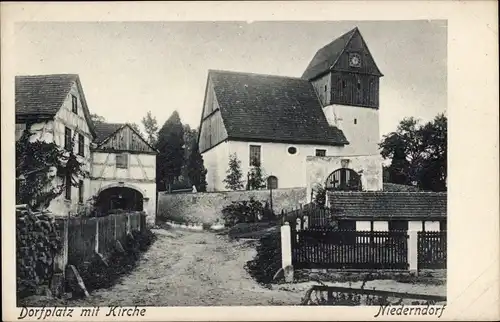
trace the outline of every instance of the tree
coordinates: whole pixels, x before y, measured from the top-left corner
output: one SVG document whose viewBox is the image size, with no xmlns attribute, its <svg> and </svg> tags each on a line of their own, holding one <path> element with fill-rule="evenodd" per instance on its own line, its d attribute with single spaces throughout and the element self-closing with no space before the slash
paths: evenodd
<svg viewBox="0 0 500 322">
<path fill-rule="evenodd" d="M 187 124 L 183 125 L 184 129 L 184 140 L 186 149 L 185 150 L 185 161 L 189 160 L 194 147 L 197 146 L 198 133 L 197 129 L 193 129 Z M 190 169 L 189 166 L 189 162 L 186 162 L 183 166 L 181 173 L 181 180 L 185 181 L 190 188 L 193 184 L 189 179 L 189 173 Z"/>
<path fill-rule="evenodd" d="M 447 152 L 447 119 L 442 113 L 432 121 L 422 126 L 415 118 L 406 118 L 401 121 L 396 131 L 384 136 L 380 146 L 383 158 L 392 160 L 388 170 L 389 181 L 393 183 L 418 185 L 422 190 L 441 191 L 446 190 L 446 186 L 447 166 L 446 162 Z"/>
<path fill-rule="evenodd" d="M 197 191 L 201 192 L 205 192 L 207 186 L 206 177 L 207 171 L 204 165 L 203 158 L 199 150 L 198 141 L 192 142 L 191 150 L 187 164 L 189 182 L 196 187 Z"/>
<path fill-rule="evenodd" d="M 16 143 L 16 203 L 21 204 L 26 204 L 32 209 L 37 210 L 41 210 L 49 206 L 50 202 L 62 193 L 67 183 L 66 178 L 70 178 L 69 183 L 73 186 L 78 187 L 80 179 L 87 177 L 88 173 L 84 168 L 84 163 L 80 161 L 74 152 L 74 144 L 76 140 L 76 132 L 71 141 L 70 145 L 67 149 L 63 149 L 53 142 L 47 142 L 39 140 L 30 141 L 31 133 L 28 129 Z"/>
<path fill-rule="evenodd" d="M 157 142 L 158 134 L 158 127 L 156 118 L 151 114 L 151 111 L 148 111 L 145 117 L 142 118 L 142 123 L 144 127 L 146 134 L 148 143 L 152 146 L 155 146 Z"/>
<path fill-rule="evenodd" d="M 229 167 L 226 172 L 227 176 L 223 181 L 226 185 L 225 185 L 227 189 L 234 190 L 238 190 L 243 189 L 242 177 L 243 175 L 241 168 L 241 161 L 237 158 L 236 154 L 231 154 L 229 160 Z"/>
<path fill-rule="evenodd" d="M 97 114 L 93 113 L 89 116 L 91 116 L 91 120 L 94 122 L 100 122 L 102 123 L 106 121 L 105 118 Z"/>
<path fill-rule="evenodd" d="M 163 125 L 158 134 L 158 139 L 156 147 L 159 152 L 157 159 L 157 181 L 158 189 L 161 190 L 170 189 L 171 185 L 177 180 L 181 173 L 181 170 L 184 163 L 184 150 L 183 127 L 178 112 L 174 111 L 167 121 Z"/>
<path fill-rule="evenodd" d="M 264 188 L 266 185 L 263 172 L 260 161 L 258 159 L 254 159 L 252 163 L 253 165 L 251 169 L 248 174 L 247 189 L 248 190 L 258 190 Z"/>
</svg>

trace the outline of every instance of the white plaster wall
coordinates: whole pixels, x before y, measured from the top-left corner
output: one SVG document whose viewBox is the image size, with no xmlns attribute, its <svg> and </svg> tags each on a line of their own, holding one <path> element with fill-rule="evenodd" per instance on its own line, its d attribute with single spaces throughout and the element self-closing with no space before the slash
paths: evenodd
<svg viewBox="0 0 500 322">
<path fill-rule="evenodd" d="M 229 153 L 236 153 L 239 160 L 241 161 L 242 169 L 244 176 L 243 180 L 246 181 L 246 175 L 251 168 L 249 164 L 250 162 L 249 150 L 251 145 L 261 145 L 261 163 L 263 171 L 266 177 L 272 175 L 278 177 L 278 188 L 283 188 L 306 187 L 306 157 L 311 156 L 315 156 L 315 149 L 325 149 L 327 155 L 343 155 L 343 147 L 318 145 L 271 143 L 245 142 L 229 141 Z M 288 153 L 288 148 L 292 146 L 297 147 L 297 152 L 292 155 Z"/>
<path fill-rule="evenodd" d="M 134 154 L 128 153 L 128 168 L 126 169 L 116 168 L 116 153 L 98 152 L 93 152 L 92 159 L 92 172 L 91 174 L 92 178 L 107 179 L 112 179 L 118 181 L 136 180 L 155 181 L 156 173 L 156 156 L 148 154 Z"/>
<path fill-rule="evenodd" d="M 380 140 L 379 127 L 379 113 L 377 109 L 343 105 L 328 105 L 323 110 L 329 123 L 342 130 L 350 144 L 345 147 L 345 153 L 351 155 L 362 155 L 379 154 L 378 144 Z"/>
<path fill-rule="evenodd" d="M 356 221 L 356 231 L 371 231 L 371 222 L 369 221 Z"/>
<path fill-rule="evenodd" d="M 337 157 L 333 156 L 321 157 L 307 157 L 306 164 L 306 182 L 308 201 L 309 203 L 311 200 L 311 191 L 318 185 L 324 185 L 327 178 L 332 172 L 342 167 L 342 160 L 349 160 L 347 167 L 359 173 L 361 171 L 361 178 L 362 186 L 364 191 L 381 191 L 383 187 L 382 168 L 382 157 L 378 155 L 356 156 L 347 156 Z"/>
<path fill-rule="evenodd" d="M 422 231 L 423 226 L 422 221 L 409 221 L 408 226 L 408 231 Z"/>
<path fill-rule="evenodd" d="M 216 191 L 223 191 L 227 190 L 223 181 L 226 176 L 226 170 L 228 169 L 229 155 L 229 146 L 227 142 L 222 142 L 217 146 L 202 154 L 205 166 L 207 170 L 207 175 L 206 179 L 207 183 L 207 191 L 211 192 Z"/>
<path fill-rule="evenodd" d="M 425 221 L 425 231 L 440 231 L 440 225 L 439 221 Z"/>
<path fill-rule="evenodd" d="M 376 231 L 389 231 L 389 226 L 387 221 L 374 221 L 373 224 L 373 230 Z"/>
</svg>

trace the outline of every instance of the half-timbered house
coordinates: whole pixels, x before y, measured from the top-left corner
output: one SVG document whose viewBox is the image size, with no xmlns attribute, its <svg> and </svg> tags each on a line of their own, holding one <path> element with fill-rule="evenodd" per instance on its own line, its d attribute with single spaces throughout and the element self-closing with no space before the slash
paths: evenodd
<svg viewBox="0 0 500 322">
<path fill-rule="evenodd" d="M 75 140 L 73 150 L 90 176 L 83 178 L 68 178 L 55 180 L 66 180 L 64 192 L 50 203 L 48 210 L 57 216 L 63 216 L 80 211 L 86 202 L 95 197 L 94 203 L 98 213 L 105 214 L 117 209 L 129 211 L 146 211 L 148 224 L 154 223 L 156 208 L 156 152 L 133 127 L 127 124 L 96 123 L 92 121 L 80 80 L 78 75 L 70 74 L 17 76 L 15 81 L 16 113 L 16 141 L 20 138 L 25 130 L 29 130 L 31 141 L 39 140 L 54 142 L 62 148 L 70 146 L 71 140 Z M 79 184 L 77 187 L 71 185 L 68 180 L 78 180 Z"/>
<path fill-rule="evenodd" d="M 209 70 L 198 139 L 200 150 L 204 158 L 207 175 L 208 190 L 217 191 L 226 190 L 224 182 L 230 154 L 235 154 L 241 163 L 243 173 L 247 173 L 257 160 L 266 175 L 276 188 L 306 187 L 308 183 L 308 157 L 321 157 L 328 168 L 329 177 L 321 178 L 323 184 L 332 189 L 353 190 L 382 190 L 382 161 L 378 151 L 379 133 L 379 80 L 382 76 L 359 30 L 355 28 L 317 51 L 301 77 L 288 77 L 214 70 Z"/>
<path fill-rule="evenodd" d="M 145 211 L 148 216 L 148 221 L 153 224 L 156 207 L 156 158 L 157 152 L 130 124 L 103 123 L 95 122 L 96 138 L 92 147 L 91 174 L 91 194 L 96 197 L 95 205 L 99 212 L 105 213 L 117 209 L 136 211 Z"/>
</svg>

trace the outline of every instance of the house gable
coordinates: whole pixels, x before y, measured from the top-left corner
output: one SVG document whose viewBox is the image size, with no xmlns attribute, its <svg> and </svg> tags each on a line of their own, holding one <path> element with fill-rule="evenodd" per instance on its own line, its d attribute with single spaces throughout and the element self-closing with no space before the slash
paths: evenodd
<svg viewBox="0 0 500 322">
<path fill-rule="evenodd" d="M 54 118 L 58 118 L 71 125 L 78 126 L 80 130 L 92 138 L 95 138 L 95 131 L 80 80 L 78 75 L 74 74 L 55 74 L 51 75 L 15 76 L 15 88 L 16 124 L 23 124 L 48 120 L 54 120 Z M 71 116 L 65 112 L 69 111 L 71 114 L 72 95 L 77 98 L 78 106 L 78 113 Z M 79 117 L 83 121 L 76 121 Z"/>
<path fill-rule="evenodd" d="M 97 144 L 93 149 L 94 151 L 117 152 L 124 152 L 144 154 L 157 154 L 157 150 L 152 147 L 133 127 L 128 124 L 98 123 L 96 123 L 97 135 L 99 141 L 93 143 Z M 115 128 L 114 132 L 106 132 L 111 128 Z M 103 135 L 103 133 L 108 133 L 107 135 Z"/>
<path fill-rule="evenodd" d="M 200 128 L 198 136 L 198 142 L 201 154 L 229 138 L 227 132 L 214 89 L 210 76 L 208 76 L 204 102 L 200 124 Z"/>
</svg>

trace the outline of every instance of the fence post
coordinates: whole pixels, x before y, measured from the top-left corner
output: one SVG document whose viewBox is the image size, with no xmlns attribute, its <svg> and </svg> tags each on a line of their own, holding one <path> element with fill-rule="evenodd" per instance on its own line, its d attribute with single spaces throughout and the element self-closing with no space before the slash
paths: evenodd
<svg viewBox="0 0 500 322">
<path fill-rule="evenodd" d="M 98 218 L 95 218 L 96 222 L 96 226 L 95 243 L 95 253 L 99 253 L 99 222 Z"/>
<path fill-rule="evenodd" d="M 418 231 L 416 230 L 409 230 L 408 233 L 407 253 L 407 257 L 409 265 L 409 271 L 413 273 L 418 274 Z"/>
<path fill-rule="evenodd" d="M 289 283 L 293 282 L 294 277 L 293 276 L 294 272 L 293 271 L 292 261 L 291 236 L 291 228 L 288 222 L 285 222 L 281 227 L 281 243 L 282 267 L 284 274 L 285 282 Z"/>
</svg>

